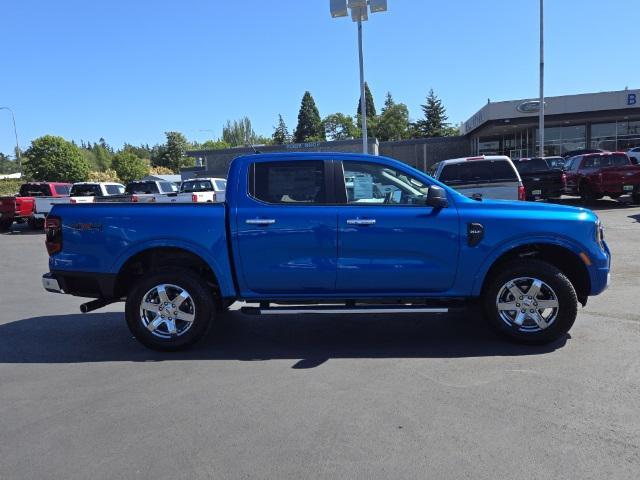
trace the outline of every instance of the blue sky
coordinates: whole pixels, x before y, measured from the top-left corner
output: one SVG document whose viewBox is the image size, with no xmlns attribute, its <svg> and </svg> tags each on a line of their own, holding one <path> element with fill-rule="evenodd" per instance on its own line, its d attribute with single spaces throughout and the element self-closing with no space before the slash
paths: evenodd
<svg viewBox="0 0 640 480">
<path fill-rule="evenodd" d="M 281 112 L 291 132 L 295 127 L 300 100 L 305 90 L 312 92 L 322 116 L 338 111 L 353 115 L 359 95 L 355 25 L 348 18 L 330 19 L 329 0 L 128 0 L 91 1 L 67 0 L 9 0 L 1 5 L 0 54 L 0 104 L 13 108 L 23 149 L 36 137 L 49 133 L 76 140 L 96 140 L 102 136 L 113 145 L 163 142 L 165 130 L 181 130 L 189 139 L 219 138 L 224 121 L 249 115 L 257 132 L 269 136 Z M 538 89 L 538 0 L 388 0 L 390 11 L 371 16 L 365 27 L 365 73 L 379 110 L 387 91 L 391 91 L 396 101 L 407 103 L 412 118 L 416 118 L 429 87 L 443 99 L 451 122 L 465 121 L 487 101 L 535 97 Z M 639 0 L 546 0 L 546 94 L 555 95 L 640 87 L 637 22 L 640 14 Z M 0 110 L 0 151 L 10 153 L 14 145 L 9 113 Z"/>
</svg>

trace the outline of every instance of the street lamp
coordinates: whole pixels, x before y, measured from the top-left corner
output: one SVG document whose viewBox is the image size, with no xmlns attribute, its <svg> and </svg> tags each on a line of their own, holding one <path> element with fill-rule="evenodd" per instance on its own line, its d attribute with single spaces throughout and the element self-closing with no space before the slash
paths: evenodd
<svg viewBox="0 0 640 480">
<path fill-rule="evenodd" d="M 16 144 L 16 155 L 18 162 L 18 163 L 21 175 L 22 173 L 22 167 L 20 151 L 16 126 L 15 117 L 13 111 L 8 107 L 1 106 L 0 110 L 6 110 L 10 112 L 12 119 L 13 125 Z"/>
<path fill-rule="evenodd" d="M 539 73 L 540 77 L 539 82 L 539 134 L 540 141 L 539 152 L 539 157 L 544 157 L 544 141 L 545 137 L 544 132 L 544 116 L 545 112 L 544 93 L 544 0 L 540 0 L 540 34 L 539 32 L 540 40 L 540 69 Z"/>
<path fill-rule="evenodd" d="M 363 153 L 368 153 L 368 141 L 365 90 L 363 59 L 362 32 L 362 22 L 368 20 L 368 12 L 367 5 L 369 5 L 369 9 L 372 14 L 385 11 L 387 10 L 387 0 L 330 0 L 330 10 L 333 18 L 348 16 L 348 10 L 351 9 L 351 15 L 352 21 L 357 22 L 358 28 L 358 40 L 359 62 L 361 100 L 360 105 L 362 131 Z"/>
</svg>

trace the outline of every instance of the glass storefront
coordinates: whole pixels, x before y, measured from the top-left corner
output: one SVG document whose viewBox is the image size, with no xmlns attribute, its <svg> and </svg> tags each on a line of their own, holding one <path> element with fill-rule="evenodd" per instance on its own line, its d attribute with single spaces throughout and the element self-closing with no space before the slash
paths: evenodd
<svg viewBox="0 0 640 480">
<path fill-rule="evenodd" d="M 640 121 L 620 121 L 622 122 L 599 123 L 592 124 L 591 129 L 591 148 L 599 148 L 604 150 L 619 151 L 625 151 L 629 149 L 640 145 Z"/>
<path fill-rule="evenodd" d="M 544 150 L 546 156 L 557 156 L 573 150 L 588 148 L 597 148 L 610 151 L 623 151 L 640 146 L 640 120 L 603 123 L 594 123 L 590 125 L 573 125 L 553 126 L 545 128 L 545 145 Z M 539 147 L 538 128 L 530 128 L 517 131 L 511 134 L 494 136 L 478 137 L 477 154 L 496 154 L 507 155 L 515 159 L 523 157 L 538 156 Z"/>
</svg>

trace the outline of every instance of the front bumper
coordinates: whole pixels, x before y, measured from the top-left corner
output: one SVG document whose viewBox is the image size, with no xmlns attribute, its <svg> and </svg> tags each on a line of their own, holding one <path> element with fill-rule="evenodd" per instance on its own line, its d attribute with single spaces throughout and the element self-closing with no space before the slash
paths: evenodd
<svg viewBox="0 0 640 480">
<path fill-rule="evenodd" d="M 61 287 L 56 277 L 50 273 L 47 273 L 42 276 L 42 281 L 43 287 L 46 291 L 54 293 L 65 293 Z"/>
</svg>

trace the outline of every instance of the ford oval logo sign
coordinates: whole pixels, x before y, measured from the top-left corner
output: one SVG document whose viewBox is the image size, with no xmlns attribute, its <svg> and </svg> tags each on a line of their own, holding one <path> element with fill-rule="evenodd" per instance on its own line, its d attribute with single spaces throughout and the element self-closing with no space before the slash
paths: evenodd
<svg viewBox="0 0 640 480">
<path fill-rule="evenodd" d="M 519 104 L 516 108 L 519 112 L 524 113 L 531 113 L 538 112 L 540 109 L 540 101 L 538 100 L 529 100 L 531 101 L 526 101 Z"/>
</svg>

